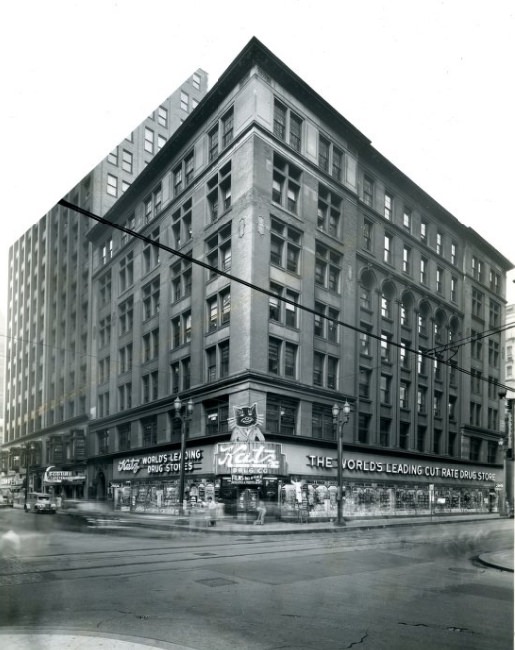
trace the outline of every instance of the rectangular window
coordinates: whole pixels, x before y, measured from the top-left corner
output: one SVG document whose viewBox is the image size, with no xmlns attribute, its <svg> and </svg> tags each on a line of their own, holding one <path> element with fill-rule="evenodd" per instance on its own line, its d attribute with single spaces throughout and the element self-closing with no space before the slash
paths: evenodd
<svg viewBox="0 0 515 650">
<path fill-rule="evenodd" d="M 215 221 L 230 209 L 232 202 L 231 179 L 231 160 L 226 164 L 213 176 L 207 181 L 207 201 L 210 220 Z"/>
<path fill-rule="evenodd" d="M 342 199 L 337 195 L 321 184 L 319 184 L 318 201 L 317 227 L 322 230 L 335 237 L 338 236 L 341 214 L 341 209 Z"/>
<path fill-rule="evenodd" d="M 154 131 L 147 127 L 145 127 L 144 134 L 144 150 L 152 155 L 154 152 Z"/>
<path fill-rule="evenodd" d="M 392 245 L 392 236 L 386 234 L 385 233 L 384 240 L 383 262 L 391 264 L 392 256 L 392 251 L 391 253 Z"/>
<path fill-rule="evenodd" d="M 442 233 L 438 231 L 436 235 L 436 252 L 439 256 L 443 254 L 443 238 Z"/>
<path fill-rule="evenodd" d="M 214 331 L 225 325 L 229 324 L 231 307 L 230 290 L 227 289 L 208 299 L 207 304 L 208 328 L 208 332 Z"/>
<path fill-rule="evenodd" d="M 190 199 L 185 201 L 181 207 L 172 214 L 172 243 L 175 249 L 179 249 L 183 246 L 191 242 L 192 236 L 192 200 Z"/>
<path fill-rule="evenodd" d="M 168 126 L 168 111 L 166 107 L 162 106 L 161 105 L 158 109 L 157 114 L 157 120 L 159 125 L 164 127 L 167 128 Z"/>
<path fill-rule="evenodd" d="M 405 246 L 403 248 L 403 272 L 409 274 L 411 269 L 411 250 L 409 247 Z"/>
<path fill-rule="evenodd" d="M 221 122 L 222 128 L 222 144 L 224 148 L 228 146 L 232 141 L 233 139 L 233 109 L 231 108 L 222 118 Z"/>
<path fill-rule="evenodd" d="M 458 264 L 457 263 L 457 246 L 455 242 L 452 242 L 451 245 L 451 263 L 454 265 Z"/>
<path fill-rule="evenodd" d="M 480 291 L 473 287 L 472 289 L 471 308 L 472 316 L 473 316 L 479 319 L 483 319 L 483 300 L 484 296 Z"/>
<path fill-rule="evenodd" d="M 271 218 L 270 260 L 272 264 L 297 274 L 299 271 L 299 261 L 302 242 L 302 233 L 296 229 L 287 225 L 275 218 Z"/>
<path fill-rule="evenodd" d="M 391 221 L 392 220 L 393 210 L 393 196 L 388 193 L 385 192 L 384 199 L 384 216 L 387 220 Z"/>
<path fill-rule="evenodd" d="M 329 170 L 329 162 L 330 142 L 322 136 L 319 136 L 319 143 L 318 164 L 322 170 L 328 172 Z"/>
<path fill-rule="evenodd" d="M 108 154 L 107 158 L 108 162 L 116 166 L 118 165 L 118 148 L 115 148 L 112 152 Z"/>
<path fill-rule="evenodd" d="M 108 195 L 115 197 L 117 197 L 118 193 L 118 178 L 115 176 L 111 174 L 107 174 L 107 186 L 106 190 Z"/>
<path fill-rule="evenodd" d="M 451 301 L 456 302 L 457 302 L 457 286 L 458 282 L 456 277 L 451 277 L 451 290 L 450 295 Z"/>
<path fill-rule="evenodd" d="M 120 331 L 120 336 L 131 331 L 133 327 L 133 305 L 134 303 L 133 296 L 131 296 L 121 303 L 118 308 L 118 316 Z"/>
<path fill-rule="evenodd" d="M 151 282 L 143 287 L 142 292 L 143 314 L 144 321 L 160 313 L 159 312 L 160 300 L 160 278 L 158 277 Z"/>
<path fill-rule="evenodd" d="M 211 382 L 217 379 L 227 377 L 229 373 L 229 341 L 225 341 L 206 350 L 206 361 L 207 381 Z"/>
<path fill-rule="evenodd" d="M 369 177 L 365 175 L 363 183 L 363 202 L 367 205 L 371 207 L 373 206 L 373 200 L 374 184 L 373 180 Z"/>
<path fill-rule="evenodd" d="M 421 219 L 420 230 L 420 238 L 423 243 L 427 244 L 428 240 L 428 225 L 426 221 L 422 220 Z"/>
<path fill-rule="evenodd" d="M 476 461 L 476 462 L 480 460 L 482 443 L 482 439 L 475 437 L 470 437 L 470 453 L 469 457 L 471 461 Z"/>
<path fill-rule="evenodd" d="M 189 96 L 186 92 L 181 90 L 180 99 L 180 107 L 182 111 L 188 112 L 189 110 Z"/>
<path fill-rule="evenodd" d="M 133 170 L 133 154 L 127 150 L 123 150 L 122 153 L 122 169 L 127 172 L 132 174 Z"/>
<path fill-rule="evenodd" d="M 390 343 L 391 335 L 386 334 L 382 333 L 381 336 L 380 348 L 381 352 L 381 358 L 382 362 L 389 363 L 391 362 L 391 347 Z"/>
<path fill-rule="evenodd" d="M 496 328 L 500 326 L 501 309 L 500 304 L 490 299 L 489 308 L 489 324 L 490 328 Z"/>
<path fill-rule="evenodd" d="M 313 404 L 312 409 L 312 437 L 320 439 L 331 440 L 335 440 L 335 433 L 331 407 L 326 405 L 317 404 Z"/>
<path fill-rule="evenodd" d="M 343 258 L 341 254 L 334 250 L 316 241 L 315 276 L 315 284 L 325 288 L 336 293 L 340 293 L 340 280 Z"/>
<path fill-rule="evenodd" d="M 443 269 L 442 269 L 438 267 L 436 271 L 436 287 L 437 293 L 442 294 L 443 292 Z"/>
<path fill-rule="evenodd" d="M 363 247 L 365 250 L 372 251 L 372 226 L 373 228 L 372 222 L 365 219 L 363 225 Z"/>
<path fill-rule="evenodd" d="M 219 140 L 218 133 L 218 124 L 208 134 L 208 148 L 209 162 L 214 161 L 218 156 L 218 144 Z"/>
<path fill-rule="evenodd" d="M 384 447 L 389 447 L 390 443 L 390 436 L 391 420 L 388 418 L 380 418 L 380 432 L 379 430 L 380 445 Z"/>
<path fill-rule="evenodd" d="M 391 377 L 384 375 L 380 375 L 380 399 L 381 403 L 387 405 L 391 404 L 391 394 L 390 390 L 391 384 Z"/>
<path fill-rule="evenodd" d="M 289 138 L 290 136 L 290 146 L 297 151 L 301 151 L 302 137 L 302 119 L 294 113 L 290 111 Z"/>
<path fill-rule="evenodd" d="M 296 167 L 277 154 L 274 154 L 274 163 L 272 187 L 272 201 L 279 204 L 284 208 L 291 212 L 298 214 L 299 210 L 301 171 Z"/>
<path fill-rule="evenodd" d="M 270 373 L 280 375 L 291 378 L 296 378 L 297 370 L 297 345 L 270 337 L 269 341 L 268 362 L 268 369 Z"/>
<path fill-rule="evenodd" d="M 287 111 L 286 106 L 276 100 L 274 103 L 274 108 L 273 131 L 275 136 L 282 140 L 286 140 L 286 121 Z"/>
<path fill-rule="evenodd" d="M 230 272 L 232 263 L 231 244 L 231 222 L 222 227 L 206 241 L 206 255 L 207 263 L 214 269 L 208 271 L 209 275 L 209 279 L 219 277 L 215 269 L 219 269 L 225 272 Z"/>
<path fill-rule="evenodd" d="M 427 274 L 427 268 L 428 262 L 426 258 L 422 257 L 420 261 L 420 282 L 423 284 L 427 284 L 428 277 Z"/>
<path fill-rule="evenodd" d="M 173 318 L 171 322 L 171 348 L 174 349 L 190 342 L 191 340 L 191 312 L 187 311 L 180 315 Z"/>
<path fill-rule="evenodd" d="M 289 435 L 290 436 L 295 435 L 296 431 L 296 421 L 298 406 L 297 401 L 277 397 L 269 394 L 267 397 L 266 408 L 266 426 L 268 431 L 273 434 Z"/>
<path fill-rule="evenodd" d="M 295 306 L 298 302 L 299 294 L 275 283 L 270 283 L 270 289 L 277 296 L 269 297 L 269 319 L 295 329 L 297 326 L 297 307 Z"/>
<path fill-rule="evenodd" d="M 403 218 L 403 225 L 405 229 L 409 232 L 411 232 L 411 228 L 412 216 L 411 210 L 407 208 L 404 209 Z"/>
<path fill-rule="evenodd" d="M 120 260 L 119 267 L 120 293 L 125 291 L 134 284 L 134 270 L 133 253 L 131 250 L 125 257 Z"/>
<path fill-rule="evenodd" d="M 145 223 L 148 223 L 156 217 L 161 208 L 162 202 L 162 187 L 160 183 L 153 191 L 151 195 L 147 197 L 144 201 L 144 207 Z"/>
</svg>

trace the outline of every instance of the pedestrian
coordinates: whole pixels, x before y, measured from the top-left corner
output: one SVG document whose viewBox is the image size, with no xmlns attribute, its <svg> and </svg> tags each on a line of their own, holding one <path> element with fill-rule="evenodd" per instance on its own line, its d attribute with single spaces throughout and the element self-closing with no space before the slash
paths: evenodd
<svg viewBox="0 0 515 650">
<path fill-rule="evenodd" d="M 267 511 L 264 502 L 260 500 L 258 504 L 257 510 L 258 516 L 254 523 L 254 525 L 263 525 L 264 523 L 265 515 Z"/>
<path fill-rule="evenodd" d="M 216 502 L 214 501 L 212 497 L 208 497 L 208 510 L 209 526 L 216 526 L 216 522 L 217 506 Z"/>
</svg>

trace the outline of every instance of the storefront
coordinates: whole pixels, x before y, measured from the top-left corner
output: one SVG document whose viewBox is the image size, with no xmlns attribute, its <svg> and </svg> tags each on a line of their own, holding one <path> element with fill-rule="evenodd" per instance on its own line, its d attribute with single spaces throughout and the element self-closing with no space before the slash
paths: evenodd
<svg viewBox="0 0 515 650">
<path fill-rule="evenodd" d="M 42 481 L 43 491 L 53 494 L 58 500 L 58 504 L 62 504 L 63 501 L 69 500 L 80 500 L 84 498 L 84 490 L 86 479 L 86 475 L 83 471 L 67 470 L 63 470 L 51 465 L 45 471 L 42 477 Z"/>
<path fill-rule="evenodd" d="M 145 513 L 179 514 L 179 482 L 181 462 L 180 450 L 172 449 L 165 449 L 149 455 L 133 455 L 113 460 L 112 479 L 109 483 L 107 495 L 115 510 Z M 184 462 L 185 486 L 185 510 L 191 512 L 204 507 L 208 498 L 219 499 L 220 481 L 216 481 L 213 472 L 213 446 L 189 446 L 186 451 Z"/>
</svg>

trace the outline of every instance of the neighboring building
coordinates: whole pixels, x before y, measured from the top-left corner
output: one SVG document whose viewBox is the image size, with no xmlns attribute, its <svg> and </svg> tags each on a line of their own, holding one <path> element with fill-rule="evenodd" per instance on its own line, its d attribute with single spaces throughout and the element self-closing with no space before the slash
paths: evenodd
<svg viewBox="0 0 515 650">
<path fill-rule="evenodd" d="M 9 256 L 5 423 L 5 445 L 2 452 L 1 469 L 5 481 L 20 487 L 30 466 L 30 484 L 36 489 L 42 489 L 45 469 L 51 465 L 66 473 L 53 475 L 56 490 L 66 492 L 67 497 L 83 497 L 87 454 L 86 437 L 90 411 L 92 335 L 90 302 L 91 280 L 91 258 L 87 234 L 94 222 L 57 205 L 10 247 Z M 207 74 L 199 69 L 187 80 L 117 147 L 68 193 L 67 200 L 100 216 L 107 212 L 196 106 L 207 91 Z M 108 256 L 112 253 L 107 247 L 103 254 Z M 62 476 L 66 476 L 67 485 L 62 485 Z M 53 482 L 47 475 L 46 486 Z"/>
<path fill-rule="evenodd" d="M 505 316 L 505 324 L 508 328 L 505 333 L 504 349 L 504 353 L 503 357 L 505 366 L 505 379 L 504 383 L 511 388 L 515 394 L 515 309 L 515 304 L 511 304 L 506 307 Z M 510 397 L 514 397 L 513 393 Z"/>
<path fill-rule="evenodd" d="M 5 382 L 5 367 L 4 369 L 6 354 L 6 321 L 5 314 L 2 308 L 0 306 L 0 446 L 4 440 L 4 404 Z"/>
<path fill-rule="evenodd" d="M 254 38 L 233 62 L 194 112 L 105 217 L 149 239 L 145 241 L 105 225 L 97 225 L 88 232 L 93 248 L 92 358 L 97 369 L 90 402 L 97 407 L 89 424 L 88 483 L 99 497 L 113 497 L 117 508 L 176 512 L 179 491 L 181 423 L 175 416 L 173 399 L 193 400 L 193 416 L 184 422 L 188 435 L 186 494 L 191 505 L 214 493 L 232 511 L 252 505 L 260 495 L 291 518 L 300 506 L 314 517 L 333 517 L 336 477 L 334 405 L 349 400 L 353 412 L 343 429 L 346 514 L 429 512 L 432 506 L 448 510 L 482 511 L 496 508 L 501 469 L 498 384 L 501 379 L 500 332 L 505 302 L 505 274 L 513 265 L 472 229 L 468 229 L 370 145 L 370 141 Z"/>
</svg>

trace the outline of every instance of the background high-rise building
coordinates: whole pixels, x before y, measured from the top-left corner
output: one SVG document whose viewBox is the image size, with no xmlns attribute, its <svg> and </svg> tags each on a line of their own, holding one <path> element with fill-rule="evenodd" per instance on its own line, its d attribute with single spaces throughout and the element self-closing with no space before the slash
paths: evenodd
<svg viewBox="0 0 515 650">
<path fill-rule="evenodd" d="M 10 247 L 5 387 L 5 447 L 2 453 L 2 473 L 17 477 L 18 484 L 30 464 L 32 485 L 40 489 L 45 466 L 57 464 L 83 476 L 87 453 L 85 444 L 87 424 L 90 415 L 91 365 L 92 338 L 97 334 L 92 329 L 90 314 L 91 260 L 87 234 L 93 223 L 57 204 Z M 207 91 L 207 74 L 199 68 L 122 142 L 69 192 L 66 198 L 75 204 L 102 216 L 128 188 L 172 134 L 195 108 Z M 82 495 L 84 480 L 69 485 L 73 495 Z"/>
</svg>

